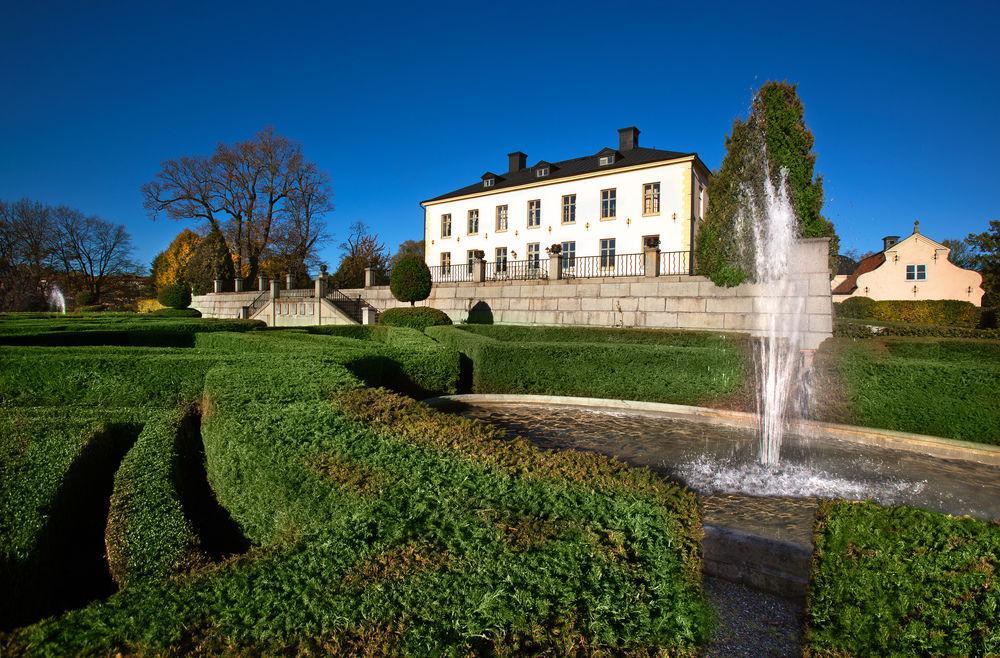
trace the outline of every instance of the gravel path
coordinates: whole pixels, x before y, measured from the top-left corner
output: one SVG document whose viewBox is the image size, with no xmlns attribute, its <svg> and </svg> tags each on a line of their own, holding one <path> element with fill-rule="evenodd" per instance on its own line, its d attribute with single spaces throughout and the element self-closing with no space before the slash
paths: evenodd
<svg viewBox="0 0 1000 658">
<path fill-rule="evenodd" d="M 705 590 L 718 615 L 718 626 L 712 639 L 701 655 L 708 657 L 750 657 L 754 658 L 771 657 L 801 656 L 801 632 L 803 608 L 800 603 L 776 595 L 760 592 L 746 586 L 711 577 L 705 577 Z"/>
</svg>

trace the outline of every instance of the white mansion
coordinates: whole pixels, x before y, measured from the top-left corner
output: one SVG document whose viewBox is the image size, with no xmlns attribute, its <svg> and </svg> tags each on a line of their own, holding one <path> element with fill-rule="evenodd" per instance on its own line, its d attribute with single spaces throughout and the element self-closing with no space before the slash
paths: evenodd
<svg viewBox="0 0 1000 658">
<path fill-rule="evenodd" d="M 472 262 L 478 250 L 483 252 L 487 278 L 514 278 L 535 272 L 549 262 L 545 252 L 553 245 L 560 245 L 562 273 L 569 276 L 641 274 L 643 244 L 659 244 L 661 274 L 688 274 L 693 260 L 691 256 L 697 221 L 701 219 L 707 206 L 709 171 L 696 154 L 639 147 L 637 127 L 619 129 L 618 149 L 604 148 L 594 154 L 557 162 L 540 161 L 528 168 L 524 152 L 510 153 L 507 173 L 483 173 L 479 182 L 423 202 L 426 262 L 437 280 L 463 280 L 472 270 Z"/>
</svg>

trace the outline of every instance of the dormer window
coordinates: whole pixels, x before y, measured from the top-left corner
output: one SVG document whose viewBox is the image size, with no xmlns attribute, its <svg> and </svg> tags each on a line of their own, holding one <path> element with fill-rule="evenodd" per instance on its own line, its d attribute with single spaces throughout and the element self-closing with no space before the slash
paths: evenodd
<svg viewBox="0 0 1000 658">
<path fill-rule="evenodd" d="M 486 188 L 493 187 L 495 182 L 495 179 L 491 178 L 487 178 L 483 180 L 483 186 Z"/>
<path fill-rule="evenodd" d="M 498 177 L 491 172 L 488 171 L 481 176 L 484 189 L 485 188 L 490 188 L 495 186 L 495 183 Z"/>
<path fill-rule="evenodd" d="M 599 166 L 606 166 L 615 163 L 615 156 L 614 153 L 600 156 L 599 161 Z"/>
<path fill-rule="evenodd" d="M 547 166 L 541 167 L 536 170 L 536 177 L 541 178 L 549 175 L 551 169 Z"/>
</svg>

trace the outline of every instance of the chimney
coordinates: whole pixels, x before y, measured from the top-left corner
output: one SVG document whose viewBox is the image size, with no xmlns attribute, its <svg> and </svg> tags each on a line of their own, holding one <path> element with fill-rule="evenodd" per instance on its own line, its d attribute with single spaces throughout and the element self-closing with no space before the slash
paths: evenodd
<svg viewBox="0 0 1000 658">
<path fill-rule="evenodd" d="M 893 235 L 882 237 L 883 243 L 883 252 L 889 249 L 899 242 L 899 236 Z"/>
<path fill-rule="evenodd" d="M 618 130 L 619 138 L 619 151 L 623 152 L 631 150 L 639 146 L 639 129 L 633 126 L 625 128 L 621 128 Z"/>
<path fill-rule="evenodd" d="M 508 153 L 508 163 L 509 161 L 508 173 L 513 173 L 524 170 L 526 167 L 526 154 L 519 151 Z"/>
</svg>

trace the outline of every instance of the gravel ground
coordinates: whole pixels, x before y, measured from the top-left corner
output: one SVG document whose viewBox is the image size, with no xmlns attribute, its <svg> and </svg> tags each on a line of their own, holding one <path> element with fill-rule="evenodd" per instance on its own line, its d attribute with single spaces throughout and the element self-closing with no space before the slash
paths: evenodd
<svg viewBox="0 0 1000 658">
<path fill-rule="evenodd" d="M 701 655 L 709 657 L 772 657 L 801 656 L 801 631 L 803 612 L 802 604 L 779 596 L 758 591 L 746 586 L 711 577 L 705 577 L 705 591 L 717 612 L 719 624 L 711 641 Z"/>
</svg>

